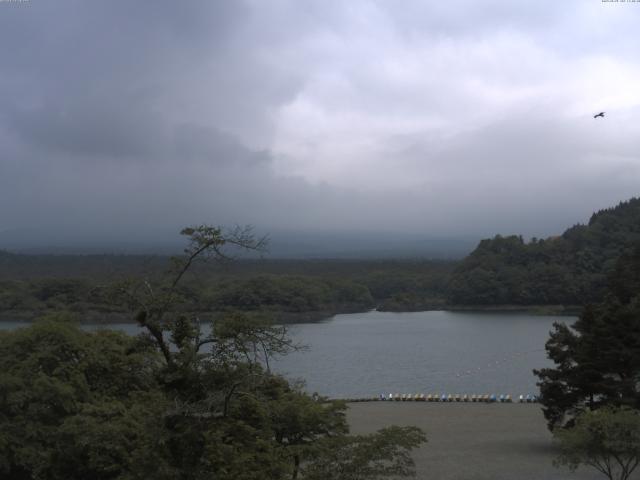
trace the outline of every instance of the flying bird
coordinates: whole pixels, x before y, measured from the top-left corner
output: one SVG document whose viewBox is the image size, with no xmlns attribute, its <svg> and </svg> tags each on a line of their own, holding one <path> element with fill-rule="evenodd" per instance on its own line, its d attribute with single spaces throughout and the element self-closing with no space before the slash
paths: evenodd
<svg viewBox="0 0 640 480">
<path fill-rule="evenodd" d="M 594 119 L 600 117 L 604 118 L 605 114 L 605 112 L 601 112 L 599 113 L 595 115 L 594 114 Z"/>
</svg>

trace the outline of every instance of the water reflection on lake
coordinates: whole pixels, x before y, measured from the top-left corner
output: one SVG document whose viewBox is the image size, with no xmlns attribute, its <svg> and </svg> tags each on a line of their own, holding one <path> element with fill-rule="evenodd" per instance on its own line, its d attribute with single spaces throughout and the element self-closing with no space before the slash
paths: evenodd
<svg viewBox="0 0 640 480">
<path fill-rule="evenodd" d="M 271 367 L 291 378 L 305 378 L 308 392 L 314 391 L 334 397 L 374 395 L 381 393 L 508 393 L 515 395 L 537 392 L 532 369 L 550 365 L 543 348 L 554 321 L 572 323 L 576 318 L 542 316 L 514 313 L 489 313 L 432 311 L 428 312 L 403 313 L 369 312 L 365 313 L 338 315 L 322 323 L 294 325 L 290 327 L 290 334 L 295 340 L 308 346 L 308 350 L 295 353 L 277 360 Z M 136 326 L 129 324 L 112 324 L 107 327 L 133 334 L 141 330 Z M 15 328 L 23 324 L 16 322 L 0 322 L 0 329 Z M 105 326 L 84 326 L 92 330 Z"/>
<path fill-rule="evenodd" d="M 537 392 L 536 381 L 531 369 L 551 365 L 543 348 L 554 321 L 571 323 L 576 319 L 569 317 L 553 317 L 508 313 L 433 312 L 401 313 L 372 312 L 359 314 L 339 315 L 324 323 L 293 326 L 290 332 L 294 338 L 310 346 L 308 351 L 290 355 L 278 361 L 276 368 L 290 377 L 304 377 L 307 381 L 307 390 L 334 396 L 354 396 L 396 392 L 453 393 L 509 393 L 513 395 Z"/>
</svg>

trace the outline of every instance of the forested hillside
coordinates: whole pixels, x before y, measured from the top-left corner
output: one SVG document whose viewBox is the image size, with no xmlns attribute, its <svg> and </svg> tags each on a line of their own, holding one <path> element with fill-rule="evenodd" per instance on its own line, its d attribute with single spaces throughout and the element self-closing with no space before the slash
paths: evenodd
<svg viewBox="0 0 640 480">
<path fill-rule="evenodd" d="M 455 266 L 454 262 L 418 260 L 241 260 L 228 263 L 210 263 L 196 266 L 182 286 L 185 301 L 181 306 L 183 310 L 213 313 L 234 310 L 268 313 L 281 322 L 318 320 L 339 313 L 365 311 L 375 308 L 386 310 L 424 310 L 444 305 L 446 279 Z M 90 255 L 18 255 L 0 251 L 0 319 L 29 319 L 60 310 L 76 313 L 83 321 L 128 320 L 127 313 L 110 301 L 109 292 L 112 286 L 133 277 L 156 278 L 164 273 L 169 258 L 156 256 Z"/>
<path fill-rule="evenodd" d="M 282 322 L 315 320 L 338 313 L 370 310 L 411 311 L 450 308 L 551 305 L 580 306 L 600 299 L 617 260 L 640 241 L 640 199 L 635 198 L 594 214 L 587 225 L 574 225 L 560 236 L 526 241 L 520 236 L 499 236 L 481 241 L 476 249 L 461 262 L 430 260 L 247 260 L 199 265 L 184 282 L 185 310 L 212 313 L 234 310 L 267 312 Z M 169 258 L 160 256 L 92 255 L 18 255 L 0 251 L 0 319 L 32 318 L 62 309 L 74 312 L 87 321 L 101 321 L 106 317 L 124 317 L 125 313 L 110 303 L 105 287 L 132 277 L 154 278 L 163 274 Z"/>
<path fill-rule="evenodd" d="M 634 198 L 611 208 L 605 209 L 593 214 L 587 225 L 575 225 L 564 232 L 561 236 L 544 239 L 533 239 L 528 243 L 520 236 L 497 236 L 492 239 L 483 240 L 473 252 L 461 262 L 452 275 L 448 287 L 448 299 L 450 303 L 461 305 L 547 305 L 551 304 L 580 305 L 599 300 L 604 293 L 607 276 L 611 274 L 618 258 L 631 250 L 632 246 L 640 242 L 640 198 Z"/>
</svg>

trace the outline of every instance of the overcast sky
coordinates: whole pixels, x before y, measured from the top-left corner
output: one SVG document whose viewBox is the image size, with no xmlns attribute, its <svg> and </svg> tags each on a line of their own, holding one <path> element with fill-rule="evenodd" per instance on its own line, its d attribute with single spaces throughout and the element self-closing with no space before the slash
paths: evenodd
<svg viewBox="0 0 640 480">
<path fill-rule="evenodd" d="M 489 236 L 495 233 L 546 236 L 588 219 L 591 212 L 640 194 L 640 3 L 616 3 L 597 0 L 542 0 L 523 2 L 490 0 L 406 1 L 342 0 L 124 1 L 2 0 L 0 10 L 0 231 L 38 231 L 43 237 L 76 238 L 93 234 L 119 239 L 194 223 L 253 224 L 261 231 L 355 231 L 448 236 Z M 592 118 L 603 109 L 606 118 Z"/>
</svg>

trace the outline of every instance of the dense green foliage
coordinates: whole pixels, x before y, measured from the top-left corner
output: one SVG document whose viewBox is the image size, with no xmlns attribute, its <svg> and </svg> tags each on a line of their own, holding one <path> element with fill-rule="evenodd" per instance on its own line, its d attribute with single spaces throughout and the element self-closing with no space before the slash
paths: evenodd
<svg viewBox="0 0 640 480">
<path fill-rule="evenodd" d="M 499 237 L 482 241 L 478 246 L 456 269 L 449 282 L 449 301 L 454 304 L 487 305 L 546 305 L 551 304 L 582 305 L 602 298 L 606 289 L 606 278 L 613 270 L 616 260 L 640 240 L 640 199 L 634 198 L 613 208 L 602 210 L 594 214 L 587 225 L 577 225 L 567 230 L 560 236 L 542 240 L 533 239 L 528 244 L 519 236 Z"/>
<path fill-rule="evenodd" d="M 211 310 L 222 311 L 228 308 L 246 310 L 256 310 L 263 309 L 290 312 L 323 311 L 321 310 L 336 311 L 360 310 L 376 306 L 369 291 L 365 286 L 349 280 L 315 278 L 299 276 L 265 276 L 261 275 L 247 279 L 216 282 L 205 296 Z"/>
<path fill-rule="evenodd" d="M 110 293 L 130 309 L 146 333 L 134 339 L 112 331 L 85 333 L 67 318 L 41 320 L 30 327 L 0 334 L 0 475 L 10 480 L 63 479 L 141 479 L 191 480 L 213 478 L 224 480 L 293 479 L 332 478 L 338 480 L 408 476 L 415 474 L 409 451 L 425 441 L 424 433 L 414 427 L 393 427 L 367 436 L 349 436 L 345 416 L 345 404 L 312 397 L 269 370 L 269 357 L 296 348 L 287 337 L 285 327 L 272 325 L 265 316 L 231 311 L 217 318 L 205 332 L 197 315 L 186 315 L 179 307 L 190 294 L 179 285 L 195 261 L 208 255 L 219 258 L 228 243 L 255 250 L 261 246 L 247 231 L 226 233 L 216 228 L 204 226 L 183 231 L 191 240 L 183 258 L 176 259 L 169 275 L 152 282 L 145 278 L 116 284 Z"/>
<path fill-rule="evenodd" d="M 640 377 L 640 245 L 634 251 L 619 258 L 611 279 L 609 292 L 601 303 L 587 306 L 579 319 L 570 327 L 556 323 L 546 346 L 548 356 L 557 365 L 553 368 L 546 368 L 535 372 L 540 378 L 541 399 L 550 428 L 572 423 L 574 417 L 584 411 L 607 405 L 624 405 L 634 408 L 640 408 L 640 391 L 638 381 Z"/>
<path fill-rule="evenodd" d="M 83 279 L 71 278 L 38 278 L 30 280 L 0 280 L 0 313 L 7 315 L 11 318 L 34 317 L 61 310 L 68 310 L 76 313 L 91 314 L 92 316 L 85 315 L 86 319 L 97 318 L 100 314 L 122 311 L 99 296 L 94 283 Z"/>
<path fill-rule="evenodd" d="M 554 433 L 554 438 L 561 452 L 555 463 L 559 466 L 566 466 L 573 470 L 582 464 L 594 468 L 611 480 L 627 480 L 640 463 L 640 412 L 627 408 L 618 409 L 607 407 L 596 411 L 589 411 L 582 414 L 576 419 L 575 426 L 569 429 L 560 429 Z"/>
<path fill-rule="evenodd" d="M 267 311 L 278 315 L 278 321 L 285 322 L 325 317 L 333 314 L 369 310 L 377 307 L 384 310 L 417 310 L 442 305 L 444 301 L 446 279 L 453 267 L 453 262 L 427 261 L 326 261 L 286 260 L 264 261 L 249 260 L 230 263 L 214 263 L 194 266 L 192 275 L 184 279 L 181 288 L 185 295 L 181 309 L 194 312 L 223 312 L 232 309 L 247 311 Z M 0 314 L 6 318 L 31 318 L 62 309 L 81 314 L 84 320 L 92 321 L 125 319 L 126 310 L 106 296 L 104 286 L 129 278 L 144 277 L 152 280 L 161 277 L 166 268 L 159 267 L 157 258 L 114 256 L 29 256 L 4 254 L 5 263 L 0 270 Z"/>
<path fill-rule="evenodd" d="M 160 392 L 156 372 L 160 360 L 152 345 L 142 339 L 132 339 L 116 332 L 106 331 L 90 334 L 84 333 L 71 323 L 44 321 L 31 327 L 0 335 L 0 451 L 0 470 L 2 478 L 12 479 L 103 478 L 143 478 L 148 463 L 157 463 L 157 450 L 163 440 L 160 423 L 167 400 Z"/>
</svg>

